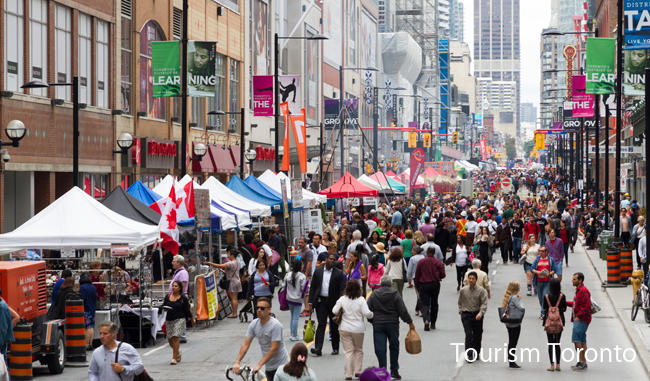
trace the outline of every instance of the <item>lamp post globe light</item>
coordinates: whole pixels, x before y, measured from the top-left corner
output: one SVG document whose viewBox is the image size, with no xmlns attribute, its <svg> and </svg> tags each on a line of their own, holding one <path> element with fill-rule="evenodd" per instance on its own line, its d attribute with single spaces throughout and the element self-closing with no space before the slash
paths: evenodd
<svg viewBox="0 0 650 381">
<path fill-rule="evenodd" d="M 252 176 L 253 172 L 253 163 L 256 159 L 257 158 L 257 154 L 255 150 L 253 149 L 249 149 L 245 154 L 246 159 L 249 163 L 250 173 Z"/>
<path fill-rule="evenodd" d="M 121 153 L 125 155 L 128 153 L 128 149 L 132 147 L 133 143 L 133 137 L 130 133 L 126 132 L 124 132 L 118 137 L 117 141 L 117 144 L 120 149 L 118 150 L 114 150 L 113 153 Z"/>
<path fill-rule="evenodd" d="M 201 160 L 205 155 L 207 152 L 207 148 L 205 144 L 203 143 L 198 143 L 194 145 L 193 152 L 194 154 L 197 158 L 197 160 Z"/>
<path fill-rule="evenodd" d="M 7 125 L 5 132 L 7 136 L 11 141 L 11 143 L 2 143 L 2 146 L 10 145 L 14 147 L 19 147 L 19 141 L 25 136 L 26 132 L 26 128 L 23 122 L 19 120 L 11 120 Z"/>
</svg>

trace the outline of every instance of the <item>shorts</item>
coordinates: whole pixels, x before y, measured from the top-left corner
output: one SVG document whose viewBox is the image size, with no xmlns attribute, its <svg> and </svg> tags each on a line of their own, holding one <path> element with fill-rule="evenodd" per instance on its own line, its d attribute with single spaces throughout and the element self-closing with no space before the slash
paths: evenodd
<svg viewBox="0 0 650 381">
<path fill-rule="evenodd" d="M 523 265 L 525 273 L 526 272 L 532 271 L 532 264 L 530 264 L 525 261 L 524 261 Z"/>
<path fill-rule="evenodd" d="M 586 332 L 588 328 L 588 327 L 587 323 L 581 320 L 577 321 L 573 321 L 572 343 L 581 343 L 586 345 Z"/>
<path fill-rule="evenodd" d="M 562 275 L 562 261 L 554 263 L 554 267 L 553 270 L 554 270 L 556 275 Z"/>
<path fill-rule="evenodd" d="M 88 312 L 84 312 L 84 319 L 85 327 L 86 329 L 95 327 L 95 314 L 92 314 Z"/>
</svg>

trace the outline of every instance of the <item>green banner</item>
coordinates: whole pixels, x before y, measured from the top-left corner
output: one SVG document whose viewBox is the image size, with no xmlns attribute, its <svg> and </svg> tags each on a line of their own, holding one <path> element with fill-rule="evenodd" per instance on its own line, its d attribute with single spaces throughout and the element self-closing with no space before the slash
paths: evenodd
<svg viewBox="0 0 650 381">
<path fill-rule="evenodd" d="M 180 60 L 180 48 L 179 41 L 156 41 L 151 43 L 152 64 L 153 92 L 153 97 L 178 97 L 181 93 Z"/>
<path fill-rule="evenodd" d="M 586 94 L 609 94 L 614 93 L 615 81 L 615 38 L 590 38 L 587 39 L 586 76 Z"/>
</svg>

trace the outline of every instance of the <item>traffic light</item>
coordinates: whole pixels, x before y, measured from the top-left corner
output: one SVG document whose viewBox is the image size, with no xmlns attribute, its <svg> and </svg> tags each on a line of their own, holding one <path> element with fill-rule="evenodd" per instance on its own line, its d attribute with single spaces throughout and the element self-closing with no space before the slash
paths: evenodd
<svg viewBox="0 0 650 381">
<path fill-rule="evenodd" d="M 423 136 L 423 147 L 426 148 L 430 148 L 431 146 L 431 134 L 429 133 L 424 133 Z"/>
<path fill-rule="evenodd" d="M 372 169 L 372 165 L 370 163 L 366 163 L 365 168 L 366 175 L 367 174 L 369 175 L 373 173 Z"/>
<path fill-rule="evenodd" d="M 458 144 L 458 132 L 454 131 L 452 134 L 452 144 L 454 144 L 454 145 Z"/>
<path fill-rule="evenodd" d="M 415 132 L 409 132 L 408 135 L 408 148 L 416 148 L 417 146 L 417 133 Z"/>
</svg>

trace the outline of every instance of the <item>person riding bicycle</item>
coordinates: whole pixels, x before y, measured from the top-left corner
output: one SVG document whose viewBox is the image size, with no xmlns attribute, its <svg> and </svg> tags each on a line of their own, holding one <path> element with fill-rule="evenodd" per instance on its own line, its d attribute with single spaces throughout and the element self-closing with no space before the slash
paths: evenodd
<svg viewBox="0 0 650 381">
<path fill-rule="evenodd" d="M 289 361 L 289 357 L 283 341 L 282 324 L 275 318 L 271 316 L 271 302 L 270 298 L 264 297 L 260 297 L 257 302 L 256 308 L 258 317 L 252 321 L 248 328 L 245 339 L 240 349 L 239 354 L 232 368 L 236 375 L 241 373 L 240 362 L 246 354 L 253 339 L 257 337 L 263 357 L 253 369 L 253 372 L 259 372 L 264 365 L 267 380 L 273 380 L 277 369 Z"/>
</svg>

